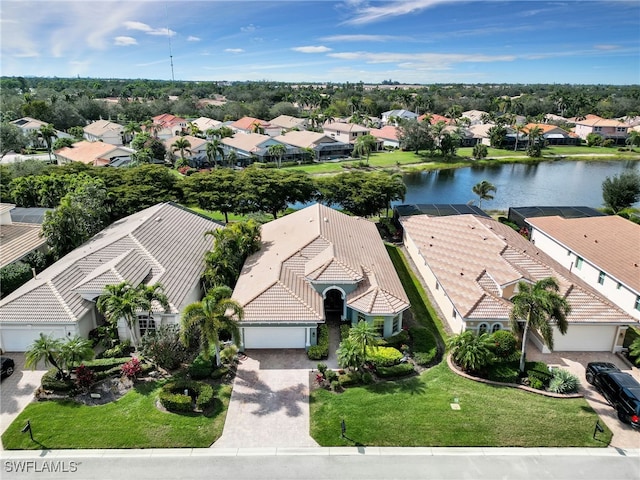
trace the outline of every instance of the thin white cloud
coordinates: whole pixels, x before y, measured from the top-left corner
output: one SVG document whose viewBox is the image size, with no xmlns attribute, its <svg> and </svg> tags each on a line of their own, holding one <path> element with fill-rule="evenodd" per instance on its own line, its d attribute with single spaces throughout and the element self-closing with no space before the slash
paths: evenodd
<svg viewBox="0 0 640 480">
<path fill-rule="evenodd" d="M 308 46 L 294 47 L 290 49 L 301 53 L 325 53 L 331 51 L 332 49 L 328 47 L 320 45 L 321 46 Z"/>
<path fill-rule="evenodd" d="M 149 35 L 160 36 L 175 36 L 176 32 L 167 28 L 163 27 L 158 28 L 154 28 L 149 25 L 148 24 L 136 21 L 127 21 L 123 23 L 127 29 L 132 30 L 141 31 Z"/>
<path fill-rule="evenodd" d="M 363 2 L 354 2 L 355 11 L 350 19 L 343 23 L 353 25 L 362 25 L 383 20 L 390 17 L 395 17 L 410 14 L 414 14 L 423 10 L 445 3 L 451 3 L 457 0 L 400 0 L 385 4 L 371 4 Z"/>
<path fill-rule="evenodd" d="M 618 46 L 620 45 L 610 44 L 597 44 L 599 45 L 594 45 L 594 48 L 597 50 L 605 50 L 603 51 L 612 50 L 616 50 L 622 47 Z"/>
<path fill-rule="evenodd" d="M 402 68 L 415 68 L 418 66 L 427 67 L 430 69 L 449 69 L 453 64 L 468 63 L 507 62 L 516 60 L 515 56 L 509 55 L 457 54 L 423 53 L 369 52 L 361 52 L 351 52 L 329 53 L 328 56 L 334 58 L 351 61 L 362 61 L 369 64 L 380 64 L 393 63 L 404 66 Z"/>
<path fill-rule="evenodd" d="M 119 46 L 128 46 L 137 45 L 138 43 L 136 39 L 132 37 L 128 36 L 118 36 L 114 38 L 114 45 Z"/>
<path fill-rule="evenodd" d="M 228 48 L 223 51 L 230 53 L 243 53 L 245 50 L 241 48 Z"/>
<path fill-rule="evenodd" d="M 321 37 L 321 41 L 332 42 L 376 42 L 399 41 L 401 40 L 404 41 L 408 39 L 407 37 L 388 35 L 380 35 L 362 34 L 357 35 L 336 35 Z"/>
<path fill-rule="evenodd" d="M 202 40 L 198 37 L 194 36 L 188 36 L 187 41 L 190 42 L 198 42 Z"/>
<path fill-rule="evenodd" d="M 250 24 L 250 25 L 242 27 L 239 29 L 243 32 L 253 32 L 257 29 L 256 28 L 253 24 Z"/>
</svg>

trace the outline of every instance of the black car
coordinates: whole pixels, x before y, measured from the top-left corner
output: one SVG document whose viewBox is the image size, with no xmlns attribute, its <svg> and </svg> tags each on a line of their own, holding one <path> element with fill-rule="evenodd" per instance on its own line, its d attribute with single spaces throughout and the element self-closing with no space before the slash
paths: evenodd
<svg viewBox="0 0 640 480">
<path fill-rule="evenodd" d="M 609 363 L 597 362 L 587 364 L 586 376 L 588 382 L 594 385 L 617 412 L 619 419 L 626 423 L 630 423 L 633 428 L 640 429 L 640 383 L 632 376 L 619 370 L 615 365 Z"/>
<path fill-rule="evenodd" d="M 0 356 L 1 366 L 1 378 L 4 378 L 10 376 L 14 371 L 15 365 L 14 360 L 8 357 L 6 357 L 2 356 L 1 358 Z"/>
</svg>

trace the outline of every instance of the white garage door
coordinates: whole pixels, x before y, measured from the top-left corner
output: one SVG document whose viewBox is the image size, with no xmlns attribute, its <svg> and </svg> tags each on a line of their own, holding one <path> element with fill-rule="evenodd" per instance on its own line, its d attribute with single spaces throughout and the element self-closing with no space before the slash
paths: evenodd
<svg viewBox="0 0 640 480">
<path fill-rule="evenodd" d="M 245 349 L 261 349 L 284 348 L 305 348 L 305 333 L 306 329 L 303 327 L 244 327 L 244 345 Z"/>
<path fill-rule="evenodd" d="M 558 330 L 554 328 L 553 338 L 555 351 L 612 351 L 617 330 L 617 326 L 608 326 L 590 325 L 592 326 L 570 324 L 565 335 L 560 334 Z"/>
<path fill-rule="evenodd" d="M 1 330 L 1 348 L 6 352 L 24 352 L 28 350 L 34 341 L 38 339 L 41 333 L 48 335 L 52 335 L 56 338 L 66 338 L 64 327 L 54 328 L 44 328 L 40 326 L 33 326 L 33 328 L 25 327 L 19 327 L 3 326 Z"/>
</svg>

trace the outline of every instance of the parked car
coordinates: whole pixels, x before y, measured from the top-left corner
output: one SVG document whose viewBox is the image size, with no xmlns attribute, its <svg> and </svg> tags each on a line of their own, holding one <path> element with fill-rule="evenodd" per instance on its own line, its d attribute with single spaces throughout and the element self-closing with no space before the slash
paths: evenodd
<svg viewBox="0 0 640 480">
<path fill-rule="evenodd" d="M 0 377 L 3 378 L 10 376 L 14 372 L 15 366 L 14 360 L 8 357 L 1 356 L 0 358 L 1 364 L 1 373 Z"/>
<path fill-rule="evenodd" d="M 586 376 L 589 383 L 594 385 L 597 389 L 614 408 L 620 420 L 625 423 L 630 423 L 633 428 L 640 429 L 640 384 L 632 375 L 622 372 L 614 365 L 610 363 L 598 362 L 594 362 L 587 365 Z"/>
</svg>

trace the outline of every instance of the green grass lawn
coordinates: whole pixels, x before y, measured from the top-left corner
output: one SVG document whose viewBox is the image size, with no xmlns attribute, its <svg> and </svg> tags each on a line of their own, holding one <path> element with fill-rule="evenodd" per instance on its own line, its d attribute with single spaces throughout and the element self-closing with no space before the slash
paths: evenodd
<svg viewBox="0 0 640 480">
<path fill-rule="evenodd" d="M 611 432 L 604 426 L 605 432 L 598 434 L 599 441 L 592 438 L 597 415 L 584 399 L 555 399 L 511 388 L 490 386 L 462 378 L 450 371 L 445 362 L 419 376 L 399 381 L 383 382 L 368 386 L 349 388 L 339 395 L 323 389 L 313 390 L 310 395 L 311 435 L 321 446 L 337 446 L 359 444 L 370 446 L 442 446 L 543 447 L 604 447 L 611 441 Z M 341 438 L 340 427 L 342 418 L 346 424 L 346 439 Z M 450 405 L 455 397 L 459 399 L 460 410 L 452 410 Z"/>
<path fill-rule="evenodd" d="M 155 405 L 160 385 L 157 381 L 138 385 L 116 402 L 100 406 L 84 406 L 71 401 L 46 401 L 29 404 L 1 437 L 5 450 L 22 449 L 76 449 L 99 448 L 167 448 L 208 447 L 221 436 L 231 393 L 231 385 L 214 386 L 216 401 L 214 409 L 208 416 L 167 413 L 159 411 Z M 27 420 L 31 422 L 35 442 L 31 441 L 28 434 L 20 433 Z"/>
</svg>

